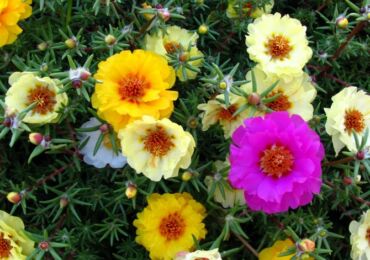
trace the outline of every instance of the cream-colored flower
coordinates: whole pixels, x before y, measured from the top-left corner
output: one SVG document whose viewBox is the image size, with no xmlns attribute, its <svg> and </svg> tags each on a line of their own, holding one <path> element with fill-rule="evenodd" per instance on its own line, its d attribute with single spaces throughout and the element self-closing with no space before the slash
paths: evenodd
<svg viewBox="0 0 370 260">
<path fill-rule="evenodd" d="M 0 211 L 0 259 L 17 260 L 25 260 L 32 252 L 34 248 L 34 242 L 27 237 L 24 231 L 24 224 L 22 219 L 10 215 L 4 211 Z"/>
<path fill-rule="evenodd" d="M 130 166 L 135 169 L 137 173 L 142 173 L 150 179 L 154 181 L 159 181 L 163 177 L 166 179 L 178 176 L 179 169 L 189 167 L 195 146 L 195 142 L 191 134 L 183 130 L 181 126 L 172 122 L 168 119 L 156 120 L 152 117 L 145 116 L 140 120 L 134 121 L 128 125 L 123 129 L 119 131 L 118 135 L 121 140 L 122 152 L 127 157 L 127 161 Z"/>
<path fill-rule="evenodd" d="M 349 230 L 351 234 L 350 241 L 352 246 L 351 255 L 352 260 L 366 260 L 370 259 L 370 210 L 367 210 L 361 217 L 360 222 L 352 221 L 349 226 Z"/>
<path fill-rule="evenodd" d="M 355 133 L 361 138 L 365 131 L 370 125 L 370 96 L 366 94 L 363 90 L 359 90 L 357 87 L 351 86 L 344 89 L 331 98 L 333 102 L 330 108 L 324 108 L 327 117 L 327 121 L 325 126 L 327 133 L 331 136 L 336 156 L 345 145 L 351 152 L 356 152 L 356 145 L 353 132 Z M 366 146 L 370 145 L 370 139 L 369 137 Z"/>
<path fill-rule="evenodd" d="M 176 255 L 174 259 L 175 260 L 197 260 L 201 259 L 214 260 L 222 260 L 221 256 L 217 248 L 216 249 L 210 250 L 198 250 L 194 252 L 181 252 Z"/>
<path fill-rule="evenodd" d="M 311 57 L 312 55 L 312 50 L 308 45 L 308 41 L 306 37 L 306 27 L 301 24 L 299 20 L 291 18 L 287 15 L 282 17 L 280 13 L 271 14 L 263 15 L 248 26 L 248 34 L 246 37 L 247 52 L 249 53 L 250 58 L 258 63 L 258 67 L 268 74 L 282 78 L 286 81 L 288 81 L 292 78 L 302 74 L 302 69 Z"/>
<path fill-rule="evenodd" d="M 39 124 L 54 123 L 58 121 L 60 114 L 58 113 L 60 109 L 68 103 L 68 98 L 65 93 L 59 94 L 58 93 L 62 86 L 60 81 L 46 77 L 41 78 L 30 72 L 14 72 L 9 79 L 9 84 L 11 85 L 6 94 L 5 102 L 9 111 L 13 113 L 18 113 L 25 109 L 32 104 L 35 103 L 36 105 L 24 118 L 22 121 L 26 123 Z"/>
<path fill-rule="evenodd" d="M 208 192 L 211 192 L 213 185 L 215 185 L 213 197 L 215 201 L 221 204 L 225 208 L 231 208 L 237 205 L 245 205 L 245 201 L 244 194 L 243 190 L 238 190 L 233 188 L 227 180 L 227 176 L 222 177 L 221 173 L 216 173 L 216 175 L 212 177 L 211 176 L 207 176 L 204 181 L 207 186 Z M 215 166 L 217 171 L 222 171 L 230 165 L 229 162 L 216 161 Z"/>
<path fill-rule="evenodd" d="M 197 57 L 202 57 L 204 56 L 202 52 L 198 50 L 196 45 L 199 35 L 195 32 L 189 32 L 188 30 L 181 28 L 177 26 L 171 26 L 167 28 L 165 35 L 161 30 L 151 35 L 147 34 L 145 38 L 145 49 L 149 50 L 168 58 L 166 55 L 169 54 L 173 54 L 177 52 L 180 60 L 183 59 L 188 60 L 186 59 Z M 198 74 L 194 71 L 184 68 L 188 79 L 195 79 Z M 192 61 L 188 62 L 188 63 L 197 68 L 201 67 L 203 62 L 203 58 Z M 185 81 L 183 74 L 183 66 L 180 66 L 176 71 L 176 75 L 181 81 Z"/>
<path fill-rule="evenodd" d="M 243 119 L 248 116 L 248 112 L 249 111 L 245 110 L 234 117 L 233 114 L 242 106 L 246 103 L 246 99 L 236 95 L 230 93 L 230 104 L 231 105 L 227 106 L 223 103 L 217 100 L 225 100 L 224 94 L 219 95 L 214 99 L 210 100 L 206 103 L 200 104 L 198 105 L 198 109 L 205 112 L 201 114 L 202 120 L 202 130 L 207 131 L 211 126 L 219 122 L 224 132 L 224 137 L 229 138 L 237 127 L 238 127 L 243 123 Z"/>
<path fill-rule="evenodd" d="M 271 11 L 274 5 L 274 0 L 271 0 L 270 3 L 264 5 L 262 8 L 258 7 L 257 8 L 253 6 L 251 2 L 247 1 L 244 2 L 242 7 L 241 8 L 241 13 L 239 14 L 240 7 L 239 5 L 240 1 L 234 0 L 229 0 L 228 2 L 228 6 L 226 11 L 227 17 L 231 18 L 231 19 L 248 16 L 253 18 L 257 18 L 263 15 L 263 14 L 267 14 L 271 13 Z"/>
<path fill-rule="evenodd" d="M 283 78 L 279 78 L 266 74 L 261 70 L 256 67 L 252 69 L 255 75 L 257 86 L 257 93 L 262 93 L 277 81 L 279 81 L 278 85 L 269 93 L 267 97 L 272 97 L 275 95 L 280 94 L 278 98 L 273 101 L 266 104 L 267 107 L 275 111 L 287 111 L 291 114 L 299 114 L 305 121 L 312 120 L 314 108 L 311 104 L 316 96 L 317 92 L 311 81 L 310 77 L 305 72 L 300 76 L 296 77 L 286 83 Z M 247 74 L 246 78 L 250 82 L 240 87 L 249 94 L 252 93 L 252 73 L 250 70 Z"/>
</svg>

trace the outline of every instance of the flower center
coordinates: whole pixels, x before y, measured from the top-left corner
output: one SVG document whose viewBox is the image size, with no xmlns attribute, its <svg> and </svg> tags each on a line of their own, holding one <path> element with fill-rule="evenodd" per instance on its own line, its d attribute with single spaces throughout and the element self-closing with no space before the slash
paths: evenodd
<svg viewBox="0 0 370 260">
<path fill-rule="evenodd" d="M 267 107 L 275 111 L 286 111 L 291 108 L 292 105 L 289 100 L 287 96 L 281 91 L 276 91 L 278 92 L 273 91 L 266 97 L 270 98 L 278 94 L 280 94 L 276 99 L 266 104 Z"/>
<path fill-rule="evenodd" d="M 345 120 L 344 124 L 345 126 L 345 130 L 350 134 L 354 131 L 357 133 L 359 133 L 363 131 L 365 127 L 364 117 L 362 113 L 356 109 L 349 109 L 345 111 Z"/>
<path fill-rule="evenodd" d="M 7 258 L 10 256 L 10 252 L 12 248 L 11 243 L 9 240 L 4 238 L 4 234 L 2 233 L 0 233 L 0 259 Z"/>
<path fill-rule="evenodd" d="M 183 234 L 185 230 L 185 221 L 181 215 L 177 212 L 173 213 L 172 213 L 165 217 L 161 220 L 159 228 L 160 234 L 168 240 L 176 240 L 180 238 Z"/>
<path fill-rule="evenodd" d="M 221 108 L 221 109 L 218 114 L 219 119 L 222 120 L 229 121 L 229 122 L 234 120 L 236 118 L 232 115 L 237 111 L 237 107 L 236 105 L 232 105 L 227 108 Z"/>
<path fill-rule="evenodd" d="M 178 50 L 180 49 L 180 44 L 176 42 L 169 42 L 165 44 L 164 47 L 165 48 L 167 53 L 170 54 L 174 53 Z"/>
<path fill-rule="evenodd" d="M 52 112 L 54 107 L 57 102 L 56 101 L 56 93 L 48 88 L 47 86 L 43 86 L 39 85 L 29 91 L 27 98 L 29 104 L 36 103 L 36 105 L 34 109 L 33 110 L 34 113 L 38 113 L 42 115 L 44 115 L 48 113 L 48 112 Z"/>
<path fill-rule="evenodd" d="M 272 35 L 272 38 L 269 39 L 265 45 L 267 49 L 267 53 L 274 59 L 278 59 L 282 60 L 288 57 L 289 54 L 293 48 L 291 47 L 288 39 L 281 35 Z"/>
<path fill-rule="evenodd" d="M 370 227 L 369 227 L 366 232 L 366 240 L 368 241 L 369 247 L 370 245 Z"/>
<path fill-rule="evenodd" d="M 160 126 L 157 126 L 156 129 L 152 130 L 148 130 L 148 134 L 144 139 L 144 148 L 152 154 L 152 155 L 161 157 L 167 154 L 171 149 L 174 145 L 172 141 L 171 140 L 173 137 L 167 134 L 165 130 Z"/>
<path fill-rule="evenodd" d="M 292 154 L 286 147 L 278 145 L 272 145 L 271 147 L 263 151 L 262 155 L 260 159 L 260 166 L 261 170 L 269 176 L 276 177 L 274 178 L 279 178 L 285 175 L 289 174 L 292 169 L 294 163 L 294 159 Z"/>
<path fill-rule="evenodd" d="M 119 94 L 121 98 L 121 100 L 126 100 L 130 102 L 137 103 L 141 97 L 142 98 L 145 94 L 145 89 L 149 88 L 151 86 L 150 85 L 144 78 L 137 75 L 129 74 L 124 79 L 119 82 Z"/>
</svg>

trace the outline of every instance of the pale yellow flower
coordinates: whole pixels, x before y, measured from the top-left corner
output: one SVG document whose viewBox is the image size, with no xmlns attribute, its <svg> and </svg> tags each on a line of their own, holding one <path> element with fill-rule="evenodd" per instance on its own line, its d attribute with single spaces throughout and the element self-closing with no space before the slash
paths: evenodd
<svg viewBox="0 0 370 260">
<path fill-rule="evenodd" d="M 198 50 L 196 45 L 199 35 L 195 32 L 189 32 L 188 30 L 181 28 L 177 26 L 171 26 L 167 28 L 165 35 L 161 30 L 151 35 L 147 34 L 145 38 L 145 49 L 152 51 L 163 56 L 167 58 L 166 54 L 172 54 L 178 52 L 179 59 L 187 59 L 195 57 L 202 57 L 204 56 L 202 52 Z M 188 63 L 197 68 L 201 67 L 203 62 L 203 58 L 201 58 L 196 60 L 188 62 Z M 189 69 L 185 69 L 186 74 L 188 79 L 196 79 L 197 73 Z M 183 74 L 182 65 L 176 71 L 176 75 L 181 81 L 185 81 Z"/>
<path fill-rule="evenodd" d="M 287 111 L 291 114 L 299 114 L 305 121 L 312 120 L 314 108 L 311 104 L 316 96 L 317 92 L 309 76 L 305 73 L 286 82 L 283 78 L 274 77 L 265 73 L 257 67 L 252 69 L 255 75 L 257 86 L 257 93 L 262 93 L 277 81 L 279 81 L 277 86 L 269 93 L 267 97 L 272 97 L 275 95 L 279 94 L 279 97 L 273 101 L 266 104 L 267 107 L 275 111 Z M 252 93 L 252 72 L 248 71 L 246 78 L 250 82 L 240 87 L 249 94 Z"/>
<path fill-rule="evenodd" d="M 280 13 L 271 14 L 263 15 L 248 26 L 248 34 L 246 37 L 247 52 L 249 53 L 250 58 L 258 63 L 258 67 L 263 70 L 266 74 L 283 78 L 288 82 L 291 78 L 303 74 L 302 69 L 311 57 L 312 55 L 312 50 L 308 45 L 308 41 L 306 37 L 306 27 L 301 24 L 299 20 L 291 18 L 287 15 L 282 17 Z"/>
<path fill-rule="evenodd" d="M 159 181 L 163 177 L 166 179 L 178 176 L 179 169 L 189 167 L 195 146 L 195 142 L 191 134 L 183 130 L 181 126 L 174 123 L 168 119 L 156 120 L 152 117 L 145 116 L 140 120 L 134 121 L 119 131 L 118 135 L 121 140 L 122 152 L 127 158 L 128 164 L 135 169 L 137 173 L 142 173 L 147 177 L 153 181 Z"/>
<path fill-rule="evenodd" d="M 19 260 L 25 260 L 32 252 L 34 248 L 34 242 L 27 237 L 24 231 L 24 223 L 20 218 L 16 217 L 10 215 L 4 211 L 0 211 L 0 259 Z"/>
<path fill-rule="evenodd" d="M 39 124 L 53 123 L 57 122 L 60 116 L 59 110 L 68 103 L 68 96 L 64 93 L 58 95 L 58 91 L 63 87 L 59 80 L 53 79 L 46 77 L 41 78 L 32 73 L 26 72 L 14 72 L 9 79 L 9 84 L 11 85 L 6 94 L 5 102 L 7 106 L 7 109 L 13 113 L 18 113 L 25 109 L 32 104 L 35 103 L 36 105 L 24 118 L 22 121 L 26 123 Z"/>
<path fill-rule="evenodd" d="M 360 90 L 353 86 L 344 89 L 331 98 L 333 102 L 330 108 L 324 108 L 327 117 L 327 121 L 325 127 L 327 133 L 331 136 L 336 156 L 345 145 L 351 152 L 356 152 L 356 145 L 353 132 L 355 133 L 361 138 L 365 131 L 370 125 L 370 96 L 366 94 L 363 90 Z M 370 139 L 369 137 L 366 146 L 370 145 Z"/>
<path fill-rule="evenodd" d="M 351 255 L 352 260 L 365 260 L 370 259 L 370 210 L 367 210 L 361 217 L 360 222 L 352 221 L 349 226 L 350 234 L 351 232 L 350 241 L 352 246 Z"/>
<path fill-rule="evenodd" d="M 205 112 L 201 114 L 202 120 L 202 130 L 207 131 L 210 127 L 210 126 L 218 123 L 221 125 L 224 132 L 224 137 L 229 138 L 237 127 L 238 127 L 242 124 L 244 119 L 248 116 L 248 112 L 249 111 L 245 110 L 234 117 L 233 115 L 242 105 L 246 104 L 246 99 L 236 95 L 230 93 L 230 104 L 229 106 L 217 100 L 225 100 L 224 94 L 219 95 L 214 99 L 210 100 L 206 103 L 200 104 L 198 105 L 198 109 Z"/>
<path fill-rule="evenodd" d="M 174 259 L 175 260 L 197 260 L 201 259 L 214 260 L 222 260 L 221 256 L 217 248 L 216 249 L 210 250 L 198 250 L 194 252 L 181 252 L 176 255 Z"/>
</svg>

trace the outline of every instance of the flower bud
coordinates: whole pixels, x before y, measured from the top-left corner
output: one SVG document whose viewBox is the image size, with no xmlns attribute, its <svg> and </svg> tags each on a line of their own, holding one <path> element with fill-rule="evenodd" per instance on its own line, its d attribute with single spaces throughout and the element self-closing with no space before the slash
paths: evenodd
<svg viewBox="0 0 370 260">
<path fill-rule="evenodd" d="M 365 152 L 363 151 L 359 151 L 358 153 L 357 151 L 356 158 L 357 160 L 361 160 L 365 159 Z"/>
<path fill-rule="evenodd" d="M 313 252 L 315 249 L 315 242 L 309 239 L 303 239 L 299 244 L 298 246 L 301 251 L 306 252 Z"/>
<path fill-rule="evenodd" d="M 63 196 L 63 198 L 62 196 L 59 203 L 60 207 L 60 208 L 64 208 L 68 205 L 69 201 L 67 197 Z"/>
<path fill-rule="evenodd" d="M 70 49 L 72 49 L 76 47 L 77 45 L 77 43 L 75 39 L 71 38 L 68 39 L 64 42 L 66 46 Z"/>
<path fill-rule="evenodd" d="M 189 53 L 187 52 L 183 52 L 185 53 L 181 53 L 180 57 L 179 55 L 179 59 L 182 63 L 183 62 L 187 61 L 189 57 Z"/>
<path fill-rule="evenodd" d="M 132 184 L 129 184 L 125 192 L 125 194 L 127 197 L 127 198 L 131 199 L 135 197 L 136 197 L 137 193 L 137 189 L 136 185 Z"/>
<path fill-rule="evenodd" d="M 44 136 L 40 133 L 32 133 L 30 134 L 29 135 L 29 140 L 32 144 L 36 145 L 40 145 L 44 139 Z"/>
<path fill-rule="evenodd" d="M 42 72 L 46 72 L 50 69 L 49 68 L 47 63 L 42 63 L 40 67 L 40 69 Z"/>
<path fill-rule="evenodd" d="M 114 45 L 116 43 L 117 39 L 112 35 L 110 34 L 106 36 L 105 39 L 105 43 L 110 46 Z"/>
<path fill-rule="evenodd" d="M 83 70 L 82 72 L 81 70 L 80 79 L 84 81 L 85 81 L 89 79 L 91 75 L 91 73 L 87 70 Z"/>
<path fill-rule="evenodd" d="M 225 81 L 222 81 L 221 83 L 220 81 L 219 88 L 225 90 L 227 87 L 227 83 Z"/>
<path fill-rule="evenodd" d="M 11 118 L 7 117 L 6 117 L 2 123 L 4 126 L 10 128 L 12 124 L 12 122 Z"/>
<path fill-rule="evenodd" d="M 45 51 L 48 47 L 48 46 L 47 42 L 42 42 L 37 45 L 38 50 L 43 51 Z"/>
<path fill-rule="evenodd" d="M 18 204 L 22 199 L 22 197 L 20 193 L 16 192 L 11 192 L 7 194 L 7 200 L 12 203 L 14 204 Z"/>
<path fill-rule="evenodd" d="M 82 87 L 82 81 L 78 79 L 74 80 L 72 82 L 72 87 L 76 89 L 78 89 Z"/>
<path fill-rule="evenodd" d="M 209 28 L 208 27 L 207 25 L 203 24 L 199 26 L 198 31 L 199 34 L 204 34 L 208 33 Z"/>
<path fill-rule="evenodd" d="M 339 16 L 336 20 L 336 23 L 338 27 L 342 29 L 346 29 L 348 25 L 348 23 L 349 23 L 347 18 L 344 16 L 343 15 Z"/>
<path fill-rule="evenodd" d="M 154 16 L 154 14 L 144 13 L 143 16 L 147 21 L 150 21 Z M 141 5 L 143 9 L 151 9 L 152 7 L 152 6 L 146 3 L 144 3 Z"/>
<path fill-rule="evenodd" d="M 162 9 L 158 9 L 158 11 L 160 16 L 165 22 L 169 20 L 170 18 L 170 11 L 169 13 L 168 8 L 160 8 Z"/>
<path fill-rule="evenodd" d="M 352 183 L 352 179 L 351 178 L 346 176 L 346 177 L 343 178 L 343 184 L 346 185 L 351 185 Z"/>
<path fill-rule="evenodd" d="M 303 260 L 307 260 L 311 259 L 310 255 L 306 253 L 300 256 L 302 257 L 299 259 Z"/>
<path fill-rule="evenodd" d="M 187 182 L 193 177 L 193 173 L 192 173 L 189 171 L 185 171 L 182 175 L 182 181 Z"/>
<path fill-rule="evenodd" d="M 258 95 L 260 94 L 254 93 L 253 93 L 249 95 L 248 98 L 248 103 L 252 105 L 256 105 L 260 104 L 261 100 L 260 96 Z"/>
<path fill-rule="evenodd" d="M 40 242 L 38 246 L 39 248 L 40 249 L 44 251 L 48 250 L 49 246 L 49 242 L 45 241 L 41 241 L 43 242 Z"/>
<path fill-rule="evenodd" d="M 196 118 L 194 117 L 190 117 L 187 123 L 187 125 L 188 127 L 193 129 L 197 128 L 198 124 L 198 122 Z"/>
<path fill-rule="evenodd" d="M 109 130 L 109 125 L 107 124 L 102 124 L 99 128 L 99 130 L 103 133 L 107 133 Z"/>
</svg>

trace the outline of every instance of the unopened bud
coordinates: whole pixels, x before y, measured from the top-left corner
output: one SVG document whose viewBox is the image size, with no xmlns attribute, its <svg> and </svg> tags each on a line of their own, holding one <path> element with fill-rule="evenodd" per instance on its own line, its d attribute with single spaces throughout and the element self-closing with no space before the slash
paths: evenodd
<svg viewBox="0 0 370 260">
<path fill-rule="evenodd" d="M 110 46 L 114 45 L 115 44 L 117 40 L 113 35 L 110 34 L 106 36 L 105 39 L 105 43 Z"/>
<path fill-rule="evenodd" d="M 338 27 L 342 29 L 346 29 L 348 25 L 348 23 L 349 23 L 347 18 L 344 16 L 343 15 L 339 16 L 336 20 L 336 23 Z"/>
<path fill-rule="evenodd" d="M 150 21 L 154 16 L 154 14 L 144 13 L 143 16 L 147 21 Z M 146 3 L 144 3 L 140 6 L 142 6 L 142 8 L 147 9 L 151 9 L 152 7 L 152 6 Z"/>
<path fill-rule="evenodd" d="M 311 256 L 309 254 L 305 253 L 306 254 L 301 255 L 300 259 L 303 260 L 307 260 L 311 259 Z"/>
<path fill-rule="evenodd" d="M 42 42 L 37 45 L 38 50 L 43 51 L 45 51 L 48 47 L 48 46 L 47 42 Z"/>
<path fill-rule="evenodd" d="M 67 39 L 65 42 L 64 42 L 66 46 L 70 49 L 72 49 L 76 47 L 77 45 L 76 40 L 72 38 Z"/>
<path fill-rule="evenodd" d="M 313 252 L 315 249 L 315 242 L 309 239 L 303 239 L 298 245 L 299 249 L 304 252 Z"/>
<path fill-rule="evenodd" d="M 323 231 L 320 231 L 319 235 L 322 237 L 326 237 L 327 233 L 325 230 L 321 230 Z"/>
<path fill-rule="evenodd" d="M 32 144 L 36 145 L 40 145 L 44 139 L 44 136 L 40 133 L 32 133 L 30 134 L 29 135 L 29 140 Z"/>
<path fill-rule="evenodd" d="M 41 250 L 45 251 L 49 249 L 49 242 L 45 241 L 41 241 L 43 242 L 40 242 L 38 246 Z"/>
<path fill-rule="evenodd" d="M 67 197 L 61 197 L 60 201 L 59 202 L 60 208 L 64 208 L 68 205 L 69 201 Z"/>
<path fill-rule="evenodd" d="M 82 71 L 80 75 L 80 79 L 84 81 L 88 80 L 90 78 L 91 74 L 89 71 L 85 70 L 83 71 Z"/>
<path fill-rule="evenodd" d="M 46 72 L 50 69 L 49 68 L 47 63 L 42 63 L 40 67 L 40 69 L 42 72 Z"/>
<path fill-rule="evenodd" d="M 131 199 L 135 197 L 136 197 L 137 193 L 137 189 L 136 185 L 132 184 L 129 184 L 125 192 L 125 194 L 127 197 L 127 198 Z"/>
<path fill-rule="evenodd" d="M 11 127 L 12 122 L 11 118 L 7 117 L 7 119 L 6 117 L 2 123 L 4 126 L 9 128 L 10 127 Z"/>
<path fill-rule="evenodd" d="M 352 183 L 352 179 L 351 178 L 346 176 L 346 177 L 343 178 L 343 184 L 346 185 L 351 185 Z"/>
<path fill-rule="evenodd" d="M 225 81 L 222 81 L 221 83 L 220 81 L 219 88 L 225 90 L 227 87 L 227 83 Z"/>
<path fill-rule="evenodd" d="M 248 103 L 252 105 L 256 105 L 260 104 L 261 100 L 260 96 L 258 95 L 260 94 L 254 93 L 253 93 L 249 95 L 248 98 Z"/>
<path fill-rule="evenodd" d="M 185 182 L 189 181 L 193 176 L 193 175 L 194 174 L 189 171 L 185 171 L 182 175 L 182 180 Z"/>
<path fill-rule="evenodd" d="M 72 87 L 76 89 L 78 89 L 82 87 L 82 83 L 83 84 L 81 80 L 77 79 L 78 80 L 73 80 L 72 83 Z"/>
<path fill-rule="evenodd" d="M 11 192 L 7 194 L 7 200 L 12 203 L 14 204 L 18 204 L 22 199 L 22 197 L 20 193 L 16 192 Z"/>
<path fill-rule="evenodd" d="M 162 8 L 158 10 L 159 13 L 161 18 L 166 22 L 167 21 L 170 19 L 170 11 L 169 13 L 168 8 Z"/>
<path fill-rule="evenodd" d="M 199 26 L 198 31 L 199 34 L 204 34 L 208 33 L 209 28 L 208 27 L 207 25 L 203 24 Z"/>
<path fill-rule="evenodd" d="M 99 128 L 99 130 L 103 133 L 107 133 L 109 130 L 109 125 L 107 124 L 102 124 Z"/>
<path fill-rule="evenodd" d="M 194 117 L 190 117 L 187 123 L 188 127 L 189 127 L 193 129 L 197 128 L 198 124 L 198 122 L 196 118 Z"/>
<path fill-rule="evenodd" d="M 357 151 L 356 158 L 358 160 L 363 160 L 365 157 L 365 152 L 363 151 L 359 151 L 358 153 Z"/>
</svg>

